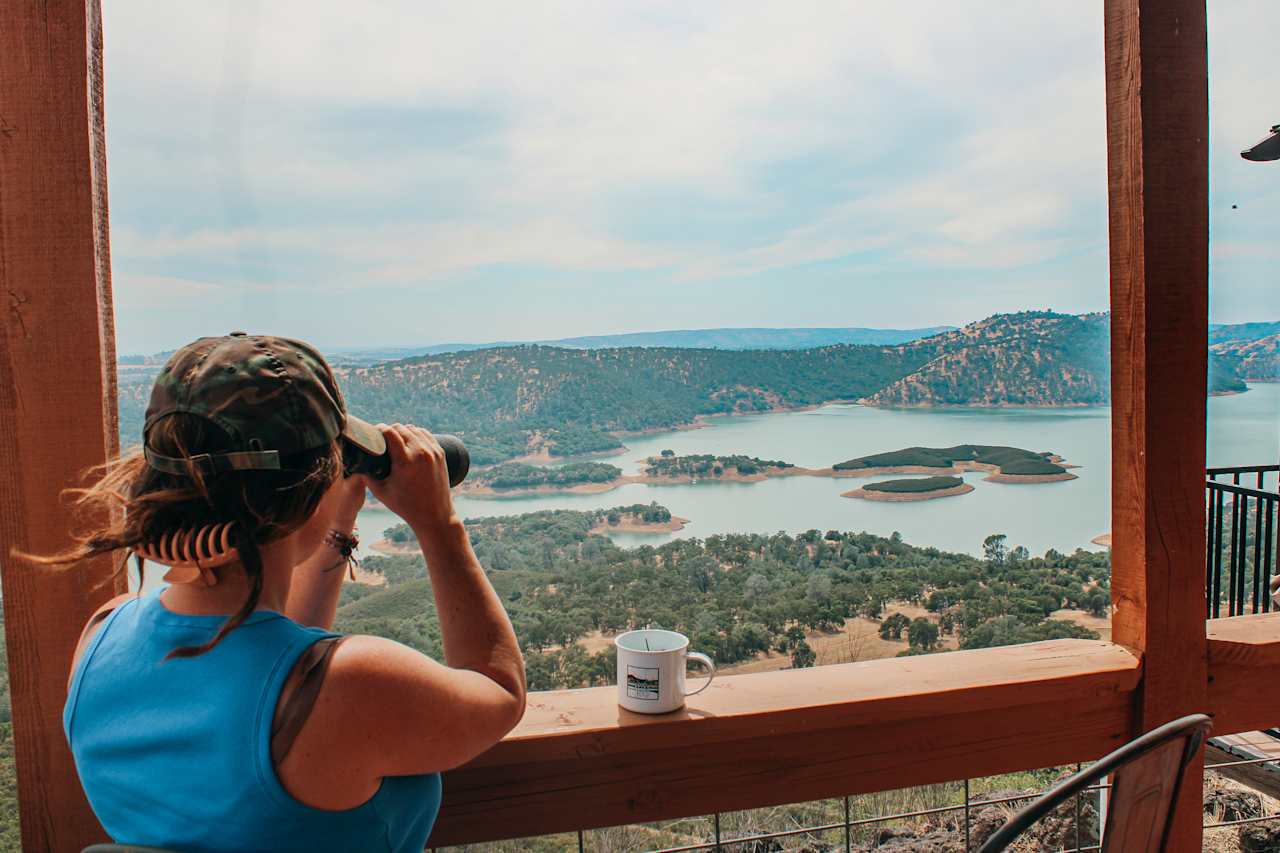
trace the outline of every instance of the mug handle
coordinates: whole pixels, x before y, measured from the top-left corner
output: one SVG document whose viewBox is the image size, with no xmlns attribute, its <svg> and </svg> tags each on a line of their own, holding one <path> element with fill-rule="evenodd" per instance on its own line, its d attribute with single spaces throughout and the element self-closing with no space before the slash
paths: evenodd
<svg viewBox="0 0 1280 853">
<path fill-rule="evenodd" d="M 714 663 L 710 657 L 704 654 L 695 652 L 688 652 L 686 655 L 686 667 L 689 659 L 707 669 L 708 673 L 707 681 L 697 690 L 690 692 L 686 691 L 685 696 L 693 696 L 703 691 L 710 685 L 714 678 L 716 673 L 716 668 Z"/>
</svg>

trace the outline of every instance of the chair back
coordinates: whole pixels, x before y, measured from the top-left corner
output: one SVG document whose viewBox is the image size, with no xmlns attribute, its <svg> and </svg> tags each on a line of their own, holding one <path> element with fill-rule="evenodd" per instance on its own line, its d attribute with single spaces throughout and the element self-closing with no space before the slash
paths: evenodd
<svg viewBox="0 0 1280 853">
<path fill-rule="evenodd" d="M 1114 774 L 1108 805 L 1106 825 L 1101 845 L 1101 853 L 1160 853 L 1165 850 L 1182 778 L 1187 767 L 1198 753 L 1211 727 L 1211 720 L 1201 713 L 1184 717 L 1159 727 L 1124 745 L 1083 770 L 1066 779 L 1021 810 L 983 844 L 977 853 L 999 853 L 1041 819 L 1089 787 Z"/>
</svg>

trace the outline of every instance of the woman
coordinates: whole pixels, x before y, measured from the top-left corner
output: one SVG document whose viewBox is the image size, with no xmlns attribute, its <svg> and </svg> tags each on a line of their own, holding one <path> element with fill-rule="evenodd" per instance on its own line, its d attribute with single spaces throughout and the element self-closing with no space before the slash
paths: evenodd
<svg viewBox="0 0 1280 853">
<path fill-rule="evenodd" d="M 119 595 L 86 624 L 73 664 L 63 725 L 88 799 L 109 834 L 119 842 L 191 851 L 258 850 L 421 851 L 441 803 L 440 773 L 488 749 L 519 721 L 526 701 L 523 662 L 509 620 L 472 551 L 465 529 L 453 509 L 442 448 L 425 429 L 399 424 L 372 426 L 348 415 L 332 372 L 318 351 L 300 341 L 241 333 L 198 340 L 175 353 L 156 381 L 147 413 L 143 449 L 110 464 L 97 484 L 80 492 L 79 501 L 99 521 L 71 552 L 41 559 L 45 564 L 68 563 L 100 553 L 153 548 L 167 534 L 231 522 L 235 555 L 226 565 L 169 571 L 170 586 L 146 595 Z M 371 636 L 338 636 L 330 631 L 366 488 L 414 529 L 426 559 L 443 639 L 444 664 L 389 640 Z M 391 453 L 391 474 L 381 482 L 343 473 L 343 449 L 348 443 L 364 453 Z"/>
</svg>

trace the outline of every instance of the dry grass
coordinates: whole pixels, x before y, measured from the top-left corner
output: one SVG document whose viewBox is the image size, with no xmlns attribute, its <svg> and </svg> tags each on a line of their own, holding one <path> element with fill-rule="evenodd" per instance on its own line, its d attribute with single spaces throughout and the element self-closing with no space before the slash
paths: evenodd
<svg viewBox="0 0 1280 853">
<path fill-rule="evenodd" d="M 1084 611 L 1072 609 L 1062 609 L 1051 614 L 1050 618 L 1070 621 L 1097 632 L 1102 640 L 1110 641 L 1111 637 L 1111 627 L 1109 618 L 1094 616 Z"/>
</svg>

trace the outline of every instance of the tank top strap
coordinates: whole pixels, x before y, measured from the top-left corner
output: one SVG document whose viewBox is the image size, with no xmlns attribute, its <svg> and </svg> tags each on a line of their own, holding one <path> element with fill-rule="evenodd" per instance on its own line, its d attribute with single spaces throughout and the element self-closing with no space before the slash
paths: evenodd
<svg viewBox="0 0 1280 853">
<path fill-rule="evenodd" d="M 306 649 L 298 659 L 278 698 L 271 731 L 271 756 L 273 764 L 278 767 L 288 753 L 301 729 L 308 718 L 320 691 L 332 655 L 345 636 L 329 636 L 318 640 Z"/>
</svg>

